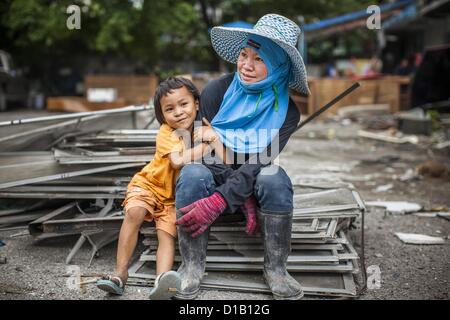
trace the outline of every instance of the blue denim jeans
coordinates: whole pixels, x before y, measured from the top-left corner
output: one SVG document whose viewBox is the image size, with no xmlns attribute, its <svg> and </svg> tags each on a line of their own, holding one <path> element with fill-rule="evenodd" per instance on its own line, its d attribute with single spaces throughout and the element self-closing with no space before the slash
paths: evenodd
<svg viewBox="0 0 450 320">
<path fill-rule="evenodd" d="M 270 214 L 288 214 L 292 212 L 293 208 L 293 190 L 291 180 L 283 169 L 275 165 L 273 165 L 262 168 L 256 179 L 254 187 L 254 195 L 262 212 Z M 202 164 L 188 164 L 182 168 L 176 183 L 176 193 L 175 197 L 177 209 L 184 207 L 198 200 L 209 196 L 214 193 L 216 186 L 213 175 L 209 169 Z"/>
</svg>

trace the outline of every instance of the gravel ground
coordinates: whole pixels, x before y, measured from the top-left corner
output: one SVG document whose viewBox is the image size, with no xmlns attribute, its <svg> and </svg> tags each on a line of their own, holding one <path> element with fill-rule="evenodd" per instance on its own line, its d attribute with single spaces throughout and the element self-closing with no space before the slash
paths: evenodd
<svg viewBox="0 0 450 320">
<path fill-rule="evenodd" d="M 342 126 L 336 123 L 315 122 L 293 137 L 280 158 L 280 163 L 295 183 L 309 175 L 326 178 L 337 178 L 353 183 L 365 201 L 374 200 L 411 201 L 419 203 L 427 208 L 442 206 L 450 208 L 450 181 L 440 178 L 426 178 L 401 182 L 397 178 L 412 168 L 432 157 L 448 164 L 450 159 L 442 155 L 430 154 L 424 146 L 396 145 L 355 137 L 358 125 Z M 359 299 L 450 299 L 450 254 L 448 238 L 444 245 L 406 245 L 394 236 L 394 232 L 421 233 L 434 236 L 448 237 L 450 233 L 450 221 L 438 217 L 426 218 L 410 215 L 388 215 L 381 209 L 367 208 L 365 226 L 365 245 L 366 267 L 376 265 L 381 269 L 381 288 L 366 291 Z M 70 280 L 67 276 L 68 268 L 63 262 L 78 237 L 54 239 L 35 244 L 31 236 L 18 234 L 24 230 L 14 230 L 0 233 L 0 238 L 8 244 L 0 249 L 0 257 L 7 257 L 7 264 L 0 264 L 0 299 L 147 299 L 148 288 L 128 286 L 123 297 L 109 297 L 92 285 L 86 285 L 84 291 L 70 289 Z M 80 267 L 82 274 L 97 274 L 113 272 L 115 262 L 116 244 L 111 244 L 101 250 L 91 267 L 86 268 L 91 250 L 86 244 L 72 260 Z M 200 293 L 198 299 L 222 300 L 271 299 L 269 295 L 207 290 Z M 376 192 L 377 186 L 393 183 L 393 189 L 383 192 Z M 134 258 L 145 248 L 140 244 Z M 384 156 L 385 162 L 372 162 Z M 385 156 L 397 156 L 391 160 Z M 355 233 L 356 241 L 360 234 Z"/>
</svg>

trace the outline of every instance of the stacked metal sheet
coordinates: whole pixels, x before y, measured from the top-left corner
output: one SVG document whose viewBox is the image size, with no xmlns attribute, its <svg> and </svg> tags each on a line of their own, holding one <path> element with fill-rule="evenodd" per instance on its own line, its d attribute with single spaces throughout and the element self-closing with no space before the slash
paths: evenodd
<svg viewBox="0 0 450 320">
<path fill-rule="evenodd" d="M 349 188 L 341 187 L 304 186 L 298 185 L 295 189 L 295 205 L 291 239 L 292 250 L 287 263 L 287 269 L 303 286 L 306 294 L 355 297 L 356 291 L 353 275 L 359 273 L 359 255 L 347 237 L 346 232 L 354 221 L 361 216 L 365 208 L 357 192 Z M 247 292 L 270 292 L 262 277 L 264 250 L 261 236 L 246 236 L 245 231 L 245 222 L 241 214 L 223 217 L 213 225 L 210 231 L 206 261 L 206 274 L 202 284 L 204 288 L 242 291 Z M 144 244 L 149 246 L 130 270 L 130 278 L 150 281 L 154 280 L 157 241 L 154 227 L 146 226 L 141 231 L 145 236 Z M 182 260 L 177 249 L 175 258 L 176 268 Z"/>
<path fill-rule="evenodd" d="M 90 204 L 85 201 L 78 201 L 72 202 L 54 210 L 27 225 L 32 236 L 37 240 L 70 235 L 81 235 L 66 259 L 66 263 L 69 264 L 74 256 L 85 242 L 88 241 L 92 248 L 92 253 L 89 261 L 89 265 L 102 247 L 112 242 L 117 240 L 120 227 L 123 220 L 122 212 L 114 207 L 114 199 L 109 199 L 105 202 L 98 199 L 95 204 Z"/>
<path fill-rule="evenodd" d="M 110 198 L 123 199 L 127 184 L 133 175 L 147 163 L 152 160 L 155 149 L 156 130 L 123 130 L 121 131 L 109 131 L 96 134 L 89 134 L 65 139 L 52 151 L 12 152 L 0 153 L 0 198 L 23 198 L 38 199 L 42 198 L 53 199 L 98 199 Z"/>
<path fill-rule="evenodd" d="M 9 147 L 10 152 L 0 152 L 0 229 L 11 229 L 26 226 L 37 241 L 52 237 L 58 237 L 68 235 L 81 235 L 65 262 L 69 263 L 84 241 L 88 241 L 94 250 L 91 259 L 102 246 L 116 240 L 123 218 L 121 210 L 121 204 L 125 196 L 126 187 L 133 175 L 152 159 L 155 151 L 157 130 L 97 130 L 77 126 L 83 119 L 97 118 L 95 128 L 109 127 L 114 128 L 122 123 L 116 123 L 118 110 L 107 111 L 53 116 L 0 123 L 1 127 L 23 123 L 39 123 L 39 128 L 14 134 L 0 140 L 0 148 L 4 141 L 12 142 L 16 139 L 41 133 L 42 122 L 66 120 L 43 128 L 54 133 L 53 140 L 44 151 L 30 151 Z M 147 108 L 124 108 L 126 112 L 143 110 Z M 66 129 L 59 134 L 53 130 L 62 126 Z M 111 118 L 109 113 L 115 114 L 116 118 Z M 67 118 L 76 118 L 67 122 Z"/>
<path fill-rule="evenodd" d="M 64 115 L 24 121 L 0 122 L 0 127 L 16 123 L 65 120 L 47 126 L 2 137 L 0 143 L 1 148 L 12 152 L 0 152 L 0 228 L 9 228 L 29 223 L 28 228 L 36 240 L 69 235 L 81 235 L 65 260 L 68 264 L 86 240 L 92 247 L 91 261 L 101 247 L 116 240 L 123 218 L 120 208 L 129 180 L 142 167 L 151 160 L 155 151 L 156 130 L 80 130 L 80 123 L 96 121 L 96 127 L 106 116 L 103 111 L 77 115 Z M 295 205 L 292 234 L 292 251 L 287 266 L 292 275 L 299 280 L 307 294 L 322 295 L 355 296 L 356 292 L 353 276 L 358 273 L 358 256 L 346 233 L 351 223 L 363 214 L 364 206 L 357 192 L 344 184 L 312 184 L 295 186 Z M 210 235 L 205 278 L 202 284 L 204 288 L 270 293 L 262 278 L 263 244 L 260 236 L 249 237 L 244 233 L 245 223 L 243 215 L 236 214 L 222 217 L 212 228 Z M 152 282 L 155 277 L 155 262 L 156 238 L 154 227 L 146 227 L 142 229 L 148 248 L 130 270 L 130 282 Z M 20 149 L 15 149 L 15 140 L 33 136 L 32 142 L 40 138 L 40 134 L 52 132 L 52 142 L 42 144 L 50 147 L 23 152 L 22 147 L 28 144 L 23 142 Z M 177 250 L 175 259 L 177 268 L 181 259 Z"/>
<path fill-rule="evenodd" d="M 77 137 L 72 141 L 65 141 L 58 146 L 58 148 L 54 148 L 54 156 L 57 161 L 62 164 L 87 164 L 110 163 L 122 163 L 147 162 L 151 160 L 156 148 L 156 140 L 157 130 L 110 130 L 97 134 L 90 134 Z"/>
</svg>

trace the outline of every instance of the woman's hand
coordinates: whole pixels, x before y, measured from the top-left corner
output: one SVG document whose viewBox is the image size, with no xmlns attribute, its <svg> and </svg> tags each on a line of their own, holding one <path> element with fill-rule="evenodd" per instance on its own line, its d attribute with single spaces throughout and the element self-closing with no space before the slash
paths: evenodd
<svg viewBox="0 0 450 320">
<path fill-rule="evenodd" d="M 184 216 L 175 221 L 177 225 L 182 225 L 185 232 L 191 233 L 191 237 L 195 238 L 201 234 L 217 219 L 220 214 L 224 212 L 227 206 L 225 199 L 217 192 L 210 196 L 199 200 L 189 205 L 179 209 L 180 212 L 184 213 Z"/>
<path fill-rule="evenodd" d="M 253 195 L 246 200 L 244 204 L 241 208 L 245 215 L 247 220 L 245 232 L 249 235 L 254 235 L 258 232 L 259 228 L 257 217 L 257 210 L 256 201 Z"/>
<path fill-rule="evenodd" d="M 202 120 L 205 126 L 203 126 L 199 128 L 194 131 L 194 141 L 198 141 L 210 143 L 214 142 L 218 139 L 218 135 L 217 134 L 212 127 L 208 120 L 204 117 L 203 116 Z"/>
<path fill-rule="evenodd" d="M 219 138 L 218 137 L 217 133 L 210 127 L 207 126 L 203 126 L 198 128 L 194 131 L 194 141 L 197 141 L 210 143 L 215 141 Z"/>
</svg>

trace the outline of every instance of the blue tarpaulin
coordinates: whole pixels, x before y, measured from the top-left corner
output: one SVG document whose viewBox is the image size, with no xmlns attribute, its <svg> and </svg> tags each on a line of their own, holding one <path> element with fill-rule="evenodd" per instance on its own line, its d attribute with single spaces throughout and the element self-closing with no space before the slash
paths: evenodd
<svg viewBox="0 0 450 320">
<path fill-rule="evenodd" d="M 359 11 L 332 18 L 323 20 L 313 23 L 305 24 L 303 27 L 304 32 L 308 32 L 315 31 L 351 21 L 366 18 L 371 15 L 365 10 Z M 381 13 L 392 10 L 398 9 L 415 3 L 415 0 L 402 0 L 397 2 L 381 5 L 380 8 Z"/>
<path fill-rule="evenodd" d="M 351 24 L 355 21 L 366 19 L 373 13 L 367 12 L 367 9 L 354 12 L 332 18 L 323 20 L 316 22 L 302 25 L 303 32 L 299 44 L 299 49 L 306 64 L 307 61 L 307 42 L 304 35 L 312 35 L 319 33 L 328 28 L 330 29 L 347 24 Z M 378 6 L 380 7 L 380 14 L 395 10 L 401 9 L 402 10 L 399 14 L 392 17 L 383 22 L 383 28 L 387 28 L 393 25 L 410 18 L 416 15 L 417 10 L 416 7 L 416 0 L 399 0 L 399 1 Z"/>
<path fill-rule="evenodd" d="M 252 29 L 254 25 L 250 23 L 243 21 L 237 21 L 233 22 L 225 23 L 225 24 L 221 26 L 226 27 L 239 28 Z M 207 30 L 210 34 L 211 28 Z"/>
<path fill-rule="evenodd" d="M 394 16 L 383 22 L 382 27 L 385 29 L 389 28 L 398 24 L 404 23 L 404 22 L 409 20 L 412 19 L 417 16 L 418 13 L 417 8 L 415 4 L 410 4 L 398 14 Z"/>
<path fill-rule="evenodd" d="M 250 23 L 248 23 L 244 21 L 234 21 L 236 22 L 232 22 L 224 24 L 223 27 L 227 27 L 240 28 L 252 29 L 254 25 Z"/>
<path fill-rule="evenodd" d="M 308 32 L 315 31 L 326 28 L 352 21 L 369 17 L 372 13 L 367 13 L 367 9 L 354 12 L 350 13 L 336 17 L 322 20 L 317 22 L 306 24 L 302 27 L 304 32 Z M 400 16 L 408 15 L 409 17 L 413 9 L 415 11 L 415 6 L 416 0 L 401 0 L 397 2 L 385 4 L 380 6 L 380 13 L 402 8 L 407 7 Z M 226 23 L 222 26 L 224 27 L 243 28 L 252 29 L 254 25 L 250 23 L 243 21 L 235 21 L 233 22 Z M 397 20 L 401 17 L 399 17 L 394 20 Z M 207 30 L 210 32 L 211 29 Z"/>
</svg>

